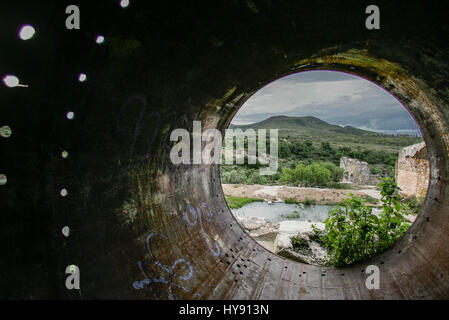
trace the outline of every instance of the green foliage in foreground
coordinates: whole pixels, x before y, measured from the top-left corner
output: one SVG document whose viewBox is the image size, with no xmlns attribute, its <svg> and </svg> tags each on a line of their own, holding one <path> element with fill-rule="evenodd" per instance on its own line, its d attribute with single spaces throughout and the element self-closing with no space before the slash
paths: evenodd
<svg viewBox="0 0 449 320">
<path fill-rule="evenodd" d="M 381 190 L 382 211 L 378 217 L 372 213 L 372 209 L 366 206 L 364 200 L 360 198 L 352 196 L 344 201 L 344 207 L 338 206 L 329 212 L 329 217 L 326 219 L 324 232 L 314 228 L 315 233 L 319 236 L 320 243 L 328 249 L 329 257 L 327 264 L 336 266 L 340 266 L 355 263 L 366 259 L 378 253 L 382 252 L 402 236 L 411 224 L 403 216 L 409 214 L 409 208 L 407 204 L 401 204 L 398 192 L 399 188 L 392 178 L 384 178 L 380 184 Z"/>
<path fill-rule="evenodd" d="M 235 196 L 226 196 L 226 200 L 228 204 L 230 209 L 237 209 L 242 207 L 247 204 L 254 202 L 262 202 L 265 200 L 258 198 L 236 197 L 237 196 Z"/>
<path fill-rule="evenodd" d="M 360 197 L 357 197 L 365 203 L 368 203 L 374 205 L 376 205 L 380 202 L 377 199 L 372 197 L 368 195 L 364 195 Z M 346 201 L 342 201 L 337 204 L 344 207 L 346 205 Z"/>
</svg>

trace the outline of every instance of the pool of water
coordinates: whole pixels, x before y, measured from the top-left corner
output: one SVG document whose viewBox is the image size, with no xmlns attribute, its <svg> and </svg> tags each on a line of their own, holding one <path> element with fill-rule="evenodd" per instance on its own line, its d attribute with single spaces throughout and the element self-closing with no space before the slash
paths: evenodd
<svg viewBox="0 0 449 320">
<path fill-rule="evenodd" d="M 254 217 L 265 218 L 269 221 L 274 222 L 289 220 L 306 221 L 308 220 L 318 222 L 323 222 L 327 219 L 329 211 L 335 208 L 335 205 L 312 205 L 301 207 L 295 204 L 287 204 L 282 202 L 269 204 L 266 202 L 254 202 L 241 207 L 242 208 L 231 210 L 235 216 L 246 217 Z M 378 209 L 373 209 L 373 213 L 377 213 Z M 288 217 L 288 215 L 293 215 L 296 217 Z"/>
<path fill-rule="evenodd" d="M 235 216 L 252 217 L 262 217 L 270 221 L 274 222 L 286 220 L 294 220 L 305 221 L 309 220 L 314 221 L 325 221 L 328 216 L 328 212 L 336 206 L 329 205 L 313 205 L 301 207 L 295 204 L 277 203 L 268 204 L 267 202 L 254 202 L 241 207 L 242 208 L 231 210 Z M 287 217 L 287 215 L 294 215 L 298 217 Z"/>
</svg>

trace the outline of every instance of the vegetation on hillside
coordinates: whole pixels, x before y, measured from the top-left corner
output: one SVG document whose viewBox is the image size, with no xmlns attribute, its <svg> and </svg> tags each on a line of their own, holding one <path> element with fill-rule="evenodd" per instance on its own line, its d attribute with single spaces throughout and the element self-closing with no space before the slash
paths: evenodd
<svg viewBox="0 0 449 320">
<path fill-rule="evenodd" d="M 260 184 L 271 185 L 285 183 L 293 185 L 322 186 L 334 188 L 342 188 L 346 186 L 337 183 L 341 180 L 336 179 L 341 173 L 334 168 L 339 167 L 341 157 L 354 158 L 368 163 L 372 172 L 384 176 L 394 176 L 394 169 L 399 149 L 423 140 L 418 137 L 386 135 L 350 127 L 342 127 L 329 124 L 315 117 L 306 117 L 296 118 L 280 116 L 270 118 L 255 124 L 237 127 L 243 130 L 250 129 L 262 129 L 279 128 L 279 143 L 278 147 L 279 161 L 278 173 L 270 176 L 259 176 L 259 164 L 251 165 L 228 165 L 224 164 L 220 165 L 222 183 L 247 184 Z M 304 171 L 312 174 L 306 174 L 307 178 L 300 178 L 301 182 L 296 181 L 292 173 L 299 166 L 298 171 Z M 328 180 L 328 173 L 323 167 L 331 172 L 331 176 Z M 266 150 L 269 151 L 269 143 Z M 267 129 L 267 138 L 269 134 Z"/>
</svg>

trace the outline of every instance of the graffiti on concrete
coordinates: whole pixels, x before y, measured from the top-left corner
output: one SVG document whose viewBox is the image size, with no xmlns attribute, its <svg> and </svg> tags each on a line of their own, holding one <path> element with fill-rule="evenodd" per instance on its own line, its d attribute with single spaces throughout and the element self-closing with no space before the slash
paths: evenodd
<svg viewBox="0 0 449 320">
<path fill-rule="evenodd" d="M 190 291 L 176 281 L 178 280 L 187 281 L 191 279 L 193 275 L 193 268 L 191 263 L 184 258 L 178 259 L 170 266 L 159 261 L 157 257 L 155 257 L 151 248 L 151 239 L 156 236 L 167 240 L 167 237 L 158 233 L 152 232 L 147 235 L 146 243 L 147 251 L 150 257 L 150 259 L 143 262 L 138 260 L 138 266 L 144 278 L 145 279 L 133 282 L 133 287 L 138 290 L 142 290 L 146 286 L 152 293 L 153 291 L 152 284 L 163 284 L 167 285 L 167 297 L 170 301 L 174 299 L 173 292 L 173 288 L 177 288 L 186 292 Z M 150 278 L 145 271 L 143 265 L 155 265 L 168 275 Z M 175 271 L 176 270 L 184 271 L 184 274 L 180 274 Z"/>
<path fill-rule="evenodd" d="M 206 203 L 203 201 L 201 207 L 196 210 L 191 204 L 187 204 L 186 211 L 184 217 L 187 223 L 191 226 L 196 226 L 198 223 L 201 230 L 202 235 L 209 249 L 214 256 L 220 256 L 220 248 L 215 241 L 215 248 L 212 247 L 203 226 L 203 218 L 207 222 L 212 222 L 212 214 Z M 191 221 L 189 217 L 189 213 L 193 216 Z M 202 212 L 204 213 L 204 217 L 203 217 Z"/>
</svg>

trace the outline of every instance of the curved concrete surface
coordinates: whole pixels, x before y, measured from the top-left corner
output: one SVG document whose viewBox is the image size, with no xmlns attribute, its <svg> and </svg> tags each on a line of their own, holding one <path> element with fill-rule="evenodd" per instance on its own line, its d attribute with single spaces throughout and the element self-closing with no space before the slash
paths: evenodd
<svg viewBox="0 0 449 320">
<path fill-rule="evenodd" d="M 427 299 L 449 298 L 449 163 L 448 22 L 443 2 L 412 4 L 408 2 L 381 2 L 381 30 L 367 31 L 364 25 L 366 4 L 359 2 L 244 1 L 197 5 L 182 2 L 168 6 L 148 1 L 134 1 L 124 10 L 113 1 L 81 3 L 81 30 L 67 30 L 64 25 L 66 4 L 21 4 L 15 0 L 3 10 L 1 37 L 7 49 L 1 51 L 2 73 L 16 74 L 29 88 L 2 88 L 1 125 L 11 126 L 13 136 L 1 139 L 1 172 L 8 177 L 7 185 L 0 186 L 1 223 L 0 298 L 119 299 Z M 422 129 L 431 161 L 431 179 L 425 207 L 406 235 L 386 252 L 366 262 L 343 268 L 321 268 L 289 261 L 266 250 L 249 237 L 233 218 L 223 196 L 218 167 L 214 165 L 175 166 L 169 161 L 170 133 L 175 128 L 192 129 L 192 120 L 202 120 L 203 127 L 224 130 L 239 107 L 256 91 L 269 82 L 293 72 L 320 69 L 339 70 L 364 77 L 390 91 L 407 107 Z M 379 265 L 381 274 L 379 290 L 366 290 L 364 268 L 371 264 Z M 67 290 L 65 268 L 71 264 L 79 265 L 81 273 L 81 290 Z M 25 20 L 37 28 L 36 38 L 26 41 L 16 39 L 17 28 Z M 104 34 L 106 41 L 100 46 L 94 42 L 96 34 Z M 65 224 L 71 228 L 70 237 L 64 237 L 60 231 Z M 80 72 L 87 73 L 87 81 L 80 83 L 76 79 Z M 65 118 L 68 111 L 74 111 L 74 120 Z M 68 150 L 68 159 L 61 158 L 61 150 Z M 61 188 L 67 188 L 68 196 L 60 197 Z"/>
</svg>

